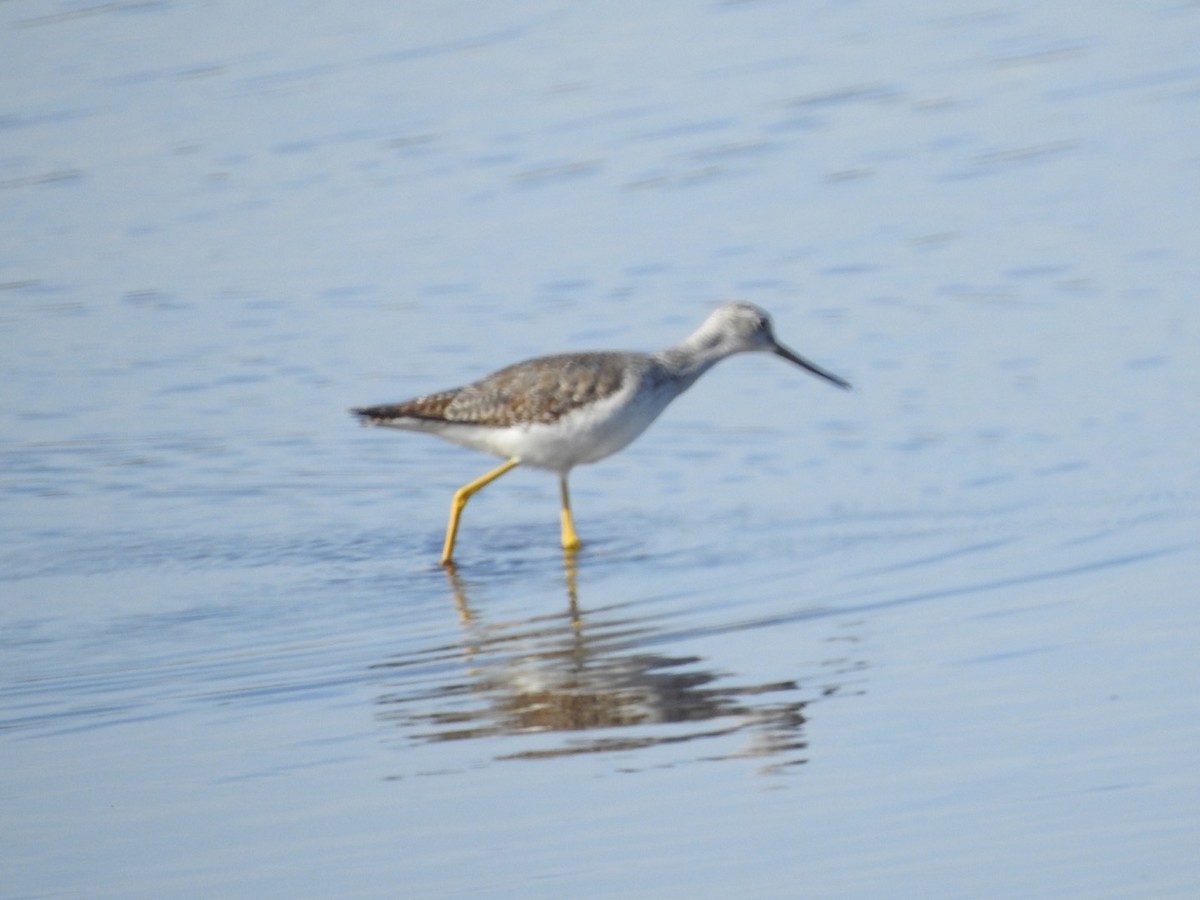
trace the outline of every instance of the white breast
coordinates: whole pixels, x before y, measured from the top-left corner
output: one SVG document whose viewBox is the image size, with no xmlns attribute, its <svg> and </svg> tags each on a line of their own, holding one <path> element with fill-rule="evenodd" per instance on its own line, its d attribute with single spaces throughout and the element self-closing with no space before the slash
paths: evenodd
<svg viewBox="0 0 1200 900">
<path fill-rule="evenodd" d="M 598 461 L 625 447 L 647 428 L 678 393 L 669 384 L 651 387 L 638 379 L 632 379 L 629 385 L 611 396 L 563 416 L 553 423 L 516 425 L 500 428 L 441 422 L 426 429 L 458 444 L 507 458 L 518 458 L 523 464 L 565 473 L 574 466 Z"/>
</svg>

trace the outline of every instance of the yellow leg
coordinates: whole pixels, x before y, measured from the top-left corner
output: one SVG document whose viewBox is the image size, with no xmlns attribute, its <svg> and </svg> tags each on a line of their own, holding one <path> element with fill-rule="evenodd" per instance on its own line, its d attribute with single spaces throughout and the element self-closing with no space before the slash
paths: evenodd
<svg viewBox="0 0 1200 900">
<path fill-rule="evenodd" d="M 461 488 L 455 494 L 452 501 L 450 518 L 447 530 L 441 562 L 442 566 L 452 565 L 452 556 L 461 514 L 471 496 L 519 464 L 519 459 L 510 459 L 500 466 Z"/>
<path fill-rule="evenodd" d="M 561 517 L 562 545 L 565 551 L 573 552 L 581 548 L 582 544 L 574 528 L 571 514 L 567 481 L 566 475 L 561 475 L 560 479 L 561 499 L 562 504 Z"/>
</svg>

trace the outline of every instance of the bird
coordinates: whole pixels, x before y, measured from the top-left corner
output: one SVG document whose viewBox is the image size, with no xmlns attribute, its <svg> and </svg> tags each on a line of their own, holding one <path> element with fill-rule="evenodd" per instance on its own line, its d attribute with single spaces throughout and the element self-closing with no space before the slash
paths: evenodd
<svg viewBox="0 0 1200 900">
<path fill-rule="evenodd" d="M 741 352 L 763 352 L 775 355 L 840 388 L 851 389 L 851 383 L 805 359 L 776 339 L 769 314 L 760 308 L 744 301 L 729 301 L 718 306 L 691 335 L 678 344 L 655 353 L 612 351 L 571 352 L 534 358 L 508 366 L 465 386 L 422 396 L 405 402 L 351 409 L 364 425 L 429 433 L 459 445 L 504 458 L 504 463 L 458 489 L 454 495 L 440 563 L 451 569 L 461 516 L 470 497 L 520 464 L 557 473 L 559 478 L 562 550 L 571 555 L 582 547 L 571 512 L 567 477 L 574 467 L 599 461 L 623 449 L 649 427 L 664 409 L 716 363 Z"/>
</svg>

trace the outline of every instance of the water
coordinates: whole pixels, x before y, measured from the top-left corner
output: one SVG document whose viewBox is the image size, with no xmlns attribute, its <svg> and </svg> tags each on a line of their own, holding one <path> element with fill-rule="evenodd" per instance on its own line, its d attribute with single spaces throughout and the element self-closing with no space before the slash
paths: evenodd
<svg viewBox="0 0 1200 900">
<path fill-rule="evenodd" d="M 550 4 L 161 4 L 6 3 L 0 51 L 0 375 L 0 878 L 5 896 L 1187 896 L 1196 892 L 1198 571 L 1197 247 L 1200 9 L 1188 4 L 998 6 L 744 3 L 558 7 Z M 473 499 L 463 520 L 454 575 L 436 567 L 450 493 L 494 463 L 425 437 L 358 429 L 345 410 L 462 383 L 523 356 L 568 349 L 661 347 L 683 337 L 716 302 L 733 296 L 771 309 L 780 339 L 856 384 L 846 395 L 769 358 L 735 358 L 708 375 L 628 451 L 572 477 L 576 523 L 587 546 L 572 566 L 558 553 L 557 485 L 543 473 L 515 471 Z"/>
</svg>

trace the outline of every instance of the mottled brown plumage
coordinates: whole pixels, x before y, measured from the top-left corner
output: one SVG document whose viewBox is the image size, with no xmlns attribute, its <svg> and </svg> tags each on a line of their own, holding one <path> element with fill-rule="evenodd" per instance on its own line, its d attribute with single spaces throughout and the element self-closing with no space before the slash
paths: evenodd
<svg viewBox="0 0 1200 900">
<path fill-rule="evenodd" d="M 385 425 L 392 421 L 406 418 L 500 427 L 522 424 L 547 424 L 557 421 L 565 414 L 615 393 L 622 387 L 627 370 L 624 364 L 632 354 L 615 352 L 591 352 L 542 357 L 509 366 L 467 386 L 421 397 L 403 403 L 355 409 L 354 413 L 370 424 Z"/>
</svg>

